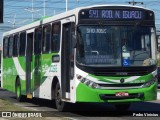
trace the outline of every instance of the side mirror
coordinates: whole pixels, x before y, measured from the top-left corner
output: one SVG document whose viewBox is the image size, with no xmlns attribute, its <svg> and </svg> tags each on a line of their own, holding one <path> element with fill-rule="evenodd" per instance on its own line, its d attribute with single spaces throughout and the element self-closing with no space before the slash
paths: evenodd
<svg viewBox="0 0 160 120">
<path fill-rule="evenodd" d="M 75 48 L 77 47 L 77 36 L 76 35 L 72 35 L 72 41 L 73 45 L 72 43 L 74 49 Z"/>
</svg>

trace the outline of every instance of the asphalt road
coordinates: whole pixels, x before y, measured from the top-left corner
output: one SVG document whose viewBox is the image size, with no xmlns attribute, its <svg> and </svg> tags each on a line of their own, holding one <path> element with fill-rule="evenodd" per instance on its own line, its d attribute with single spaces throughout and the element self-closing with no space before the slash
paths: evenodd
<svg viewBox="0 0 160 120">
<path fill-rule="evenodd" d="M 145 117 L 146 120 L 147 119 L 152 120 L 150 119 L 158 120 L 160 117 L 160 100 L 158 100 L 150 102 L 143 102 L 133 103 L 130 108 L 130 110 L 126 112 L 122 111 L 117 111 L 112 105 L 105 103 L 107 104 L 92 103 L 70 104 L 70 106 L 71 110 L 67 112 L 59 112 L 57 111 L 55 106 L 54 101 L 47 100 L 41 99 L 33 99 L 31 100 L 27 99 L 21 103 L 16 101 L 15 94 L 12 93 L 2 89 L 1 87 L 0 90 L 0 99 L 7 100 L 15 104 L 24 108 L 44 113 L 42 114 L 48 117 L 59 116 L 60 116 L 64 117 L 68 119 L 85 120 L 98 120 L 96 119 L 103 120 L 111 120 L 109 119 L 114 120 L 114 119 L 123 120 L 129 119 L 135 120 L 135 119 L 139 120 L 144 119 L 144 117 L 139 117 L 133 117 L 133 115 L 142 116 L 143 113 L 143 116 L 147 115 L 145 114 L 152 115 L 158 115 L 159 117 Z"/>
</svg>

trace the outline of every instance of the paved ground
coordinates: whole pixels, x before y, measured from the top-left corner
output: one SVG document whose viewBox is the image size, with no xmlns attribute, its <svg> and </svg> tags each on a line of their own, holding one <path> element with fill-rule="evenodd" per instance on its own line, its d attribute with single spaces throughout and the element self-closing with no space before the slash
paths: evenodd
<svg viewBox="0 0 160 120">
<path fill-rule="evenodd" d="M 96 119 L 103 120 L 107 119 L 118 120 L 116 119 L 121 120 L 131 119 L 136 120 L 134 119 L 140 120 L 138 119 L 143 119 L 145 118 L 143 117 L 132 117 L 134 113 L 138 113 L 135 115 L 140 116 L 142 112 L 143 116 L 147 115 L 154 115 L 158 114 L 158 116 L 160 116 L 160 100 L 158 100 L 150 102 L 142 102 L 134 103 L 132 104 L 130 109 L 128 112 L 118 111 L 115 110 L 114 106 L 111 105 L 106 103 L 107 104 L 98 104 L 100 103 L 93 104 L 89 103 L 77 104 L 71 104 L 71 110 L 67 112 L 58 112 L 55 107 L 54 101 L 44 100 L 40 99 L 26 100 L 25 101 L 20 103 L 16 101 L 15 96 L 14 94 L 9 92 L 2 89 L 0 89 L 0 99 L 8 100 L 13 103 L 24 108 L 40 112 L 49 117 L 56 116 L 60 116 L 64 117 L 68 119 L 89 120 L 98 120 Z M 154 119 L 152 117 L 148 117 L 144 119 Z M 159 117 L 153 117 L 155 120 L 157 119 L 158 120 Z M 159 95 L 160 91 L 158 94 Z"/>
</svg>

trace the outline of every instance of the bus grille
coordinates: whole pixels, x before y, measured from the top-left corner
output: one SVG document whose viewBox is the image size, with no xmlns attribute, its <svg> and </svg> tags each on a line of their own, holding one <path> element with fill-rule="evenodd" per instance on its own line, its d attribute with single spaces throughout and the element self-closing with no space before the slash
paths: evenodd
<svg viewBox="0 0 160 120">
<path fill-rule="evenodd" d="M 147 70 L 135 69 L 137 70 L 113 70 L 107 69 L 109 70 L 105 69 L 107 70 L 97 70 L 93 71 L 93 74 L 97 76 L 137 76 L 149 74 L 149 71 Z"/>
<path fill-rule="evenodd" d="M 129 83 L 125 84 L 127 83 L 123 84 L 119 83 L 121 84 L 97 84 L 99 85 L 99 89 L 107 89 L 114 90 L 112 89 L 116 90 L 127 89 L 133 89 L 142 88 L 142 87 L 144 83 Z"/>
</svg>

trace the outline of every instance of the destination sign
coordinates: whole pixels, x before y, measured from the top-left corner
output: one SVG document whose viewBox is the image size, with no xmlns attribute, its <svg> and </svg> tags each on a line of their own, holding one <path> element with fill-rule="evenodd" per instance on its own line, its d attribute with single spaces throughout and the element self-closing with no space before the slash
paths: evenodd
<svg viewBox="0 0 160 120">
<path fill-rule="evenodd" d="M 120 20 L 121 18 L 121 20 L 125 19 L 123 20 L 130 19 L 139 20 L 144 19 L 144 12 L 140 10 L 111 10 L 107 9 L 109 10 L 97 9 L 98 10 L 94 9 L 90 9 L 92 10 L 85 10 L 81 12 L 80 18 L 83 19 L 100 19 L 113 20 L 117 20 L 115 19 Z"/>
</svg>

